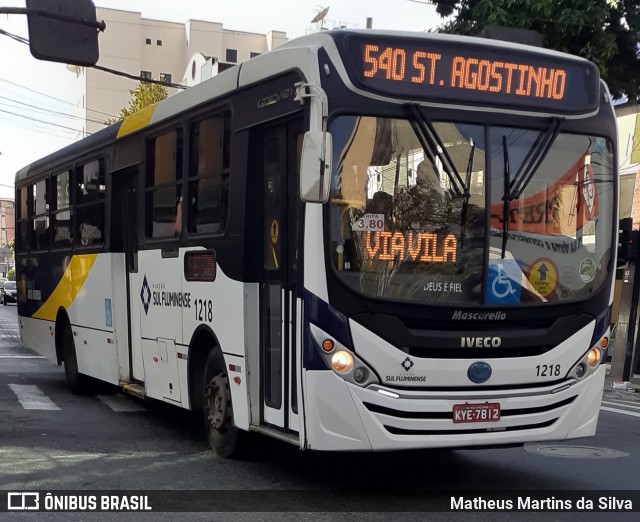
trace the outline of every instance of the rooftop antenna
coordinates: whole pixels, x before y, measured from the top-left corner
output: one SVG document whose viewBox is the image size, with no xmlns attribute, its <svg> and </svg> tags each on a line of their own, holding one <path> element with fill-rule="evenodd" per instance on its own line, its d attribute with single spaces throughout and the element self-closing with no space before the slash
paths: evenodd
<svg viewBox="0 0 640 522">
<path fill-rule="evenodd" d="M 328 12 L 330 7 L 328 6 L 326 7 L 321 9 L 311 21 L 311 23 L 320 23 L 319 31 L 320 30 L 324 30 L 324 26 L 323 21 L 326 16 Z"/>
</svg>

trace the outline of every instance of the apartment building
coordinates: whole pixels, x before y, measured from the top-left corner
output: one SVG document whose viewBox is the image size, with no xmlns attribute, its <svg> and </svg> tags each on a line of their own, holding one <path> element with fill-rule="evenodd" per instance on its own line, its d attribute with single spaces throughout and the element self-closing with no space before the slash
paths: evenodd
<svg viewBox="0 0 640 522">
<path fill-rule="evenodd" d="M 231 66 L 274 49 L 287 41 L 286 33 L 277 31 L 261 34 L 225 29 L 222 23 L 194 20 L 178 23 L 143 18 L 140 13 L 111 9 L 97 8 L 97 18 L 106 22 L 107 30 L 99 35 L 100 55 L 99 65 L 131 74 L 170 82 L 191 85 Z M 76 74 L 78 89 L 75 94 L 85 119 L 84 133 L 92 133 L 104 127 L 103 122 L 111 115 L 116 116 L 121 108 L 127 106 L 131 97 L 129 91 L 137 85 L 136 81 L 94 69 L 69 66 L 70 71 Z M 171 94 L 176 90 L 169 89 Z"/>
<path fill-rule="evenodd" d="M 620 175 L 620 217 L 633 217 L 633 228 L 636 230 L 640 229 L 640 114 L 637 102 L 618 103 L 615 107 L 618 130 L 618 151 Z"/>
</svg>

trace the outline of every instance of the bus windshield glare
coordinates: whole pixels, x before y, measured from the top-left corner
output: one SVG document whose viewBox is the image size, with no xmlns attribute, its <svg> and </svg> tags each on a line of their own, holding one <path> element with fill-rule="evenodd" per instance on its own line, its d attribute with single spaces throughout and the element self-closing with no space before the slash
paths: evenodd
<svg viewBox="0 0 640 522">
<path fill-rule="evenodd" d="M 365 116 L 339 116 L 330 124 L 334 147 L 334 169 L 332 183 L 330 245 L 333 265 L 344 283 L 363 295 L 413 303 L 510 306 L 565 302 L 587 298 L 609 281 L 614 209 L 614 163 L 611 143 L 602 137 L 564 133 L 553 128 L 533 129 L 437 121 L 420 124 L 410 120 Z"/>
</svg>

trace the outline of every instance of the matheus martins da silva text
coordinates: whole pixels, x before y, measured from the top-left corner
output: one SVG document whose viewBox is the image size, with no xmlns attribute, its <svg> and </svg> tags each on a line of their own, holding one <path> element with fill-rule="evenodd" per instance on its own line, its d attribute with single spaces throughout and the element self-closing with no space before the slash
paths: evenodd
<svg viewBox="0 0 640 522">
<path fill-rule="evenodd" d="M 451 510 L 472 511 L 498 511 L 519 510 L 542 511 L 580 510 L 591 511 L 633 511 L 633 502 L 629 499 L 621 499 L 614 496 L 602 496 L 595 498 L 580 497 L 572 499 L 551 497 L 541 498 L 522 496 L 511 498 L 488 499 L 479 496 L 471 498 L 452 496 L 450 506 Z"/>
</svg>

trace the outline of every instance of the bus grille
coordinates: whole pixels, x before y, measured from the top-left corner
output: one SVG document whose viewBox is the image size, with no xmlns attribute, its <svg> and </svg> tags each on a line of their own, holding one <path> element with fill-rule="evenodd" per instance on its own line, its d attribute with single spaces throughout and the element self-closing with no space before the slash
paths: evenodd
<svg viewBox="0 0 640 522">
<path fill-rule="evenodd" d="M 575 401 L 578 395 L 574 395 L 548 404 L 517 408 L 503 408 L 500 413 L 501 419 L 495 423 L 487 423 L 453 424 L 453 410 L 443 411 L 412 411 L 384 406 L 367 401 L 362 401 L 365 408 L 376 417 L 388 432 L 397 435 L 450 435 L 473 434 L 529 430 L 548 427 L 552 425 L 560 418 L 562 411 Z"/>
<path fill-rule="evenodd" d="M 397 435 L 452 435 L 477 434 L 495 432 L 503 432 L 527 430 L 549 427 L 559 419 L 555 418 L 548 421 L 536 424 L 520 425 L 516 426 L 489 428 L 462 429 L 454 431 L 448 430 L 415 430 L 399 428 L 391 426 L 384 425 L 384 428 L 390 433 Z"/>
</svg>

